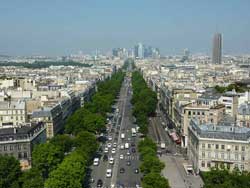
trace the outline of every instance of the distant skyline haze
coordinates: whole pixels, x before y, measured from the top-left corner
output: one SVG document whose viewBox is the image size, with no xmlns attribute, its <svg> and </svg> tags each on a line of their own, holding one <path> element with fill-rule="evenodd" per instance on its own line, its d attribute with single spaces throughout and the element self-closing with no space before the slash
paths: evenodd
<svg viewBox="0 0 250 188">
<path fill-rule="evenodd" d="M 223 54 L 250 54 L 250 13 L 249 9 L 250 5 L 250 0 L 240 0 L 236 1 L 230 0 L 212 0 L 206 1 L 194 0 L 190 1 L 176 0 L 126 0 L 122 1 L 112 0 L 101 1 L 95 0 L 76 0 L 72 1 L 64 0 L 47 0 L 39 1 L 27 0 L 23 1 L 17 0 L 0 1 L 0 21 L 1 25 L 0 34 L 0 54 L 15 55 L 67 55 L 81 51 L 84 53 L 90 53 L 98 49 L 103 52 L 108 51 L 116 47 L 121 47 L 132 48 L 135 44 L 139 42 L 159 48 L 163 55 L 181 54 L 185 48 L 189 49 L 191 53 L 206 53 L 211 56 L 212 50 L 212 41 L 214 33 L 218 32 L 223 34 Z"/>
</svg>

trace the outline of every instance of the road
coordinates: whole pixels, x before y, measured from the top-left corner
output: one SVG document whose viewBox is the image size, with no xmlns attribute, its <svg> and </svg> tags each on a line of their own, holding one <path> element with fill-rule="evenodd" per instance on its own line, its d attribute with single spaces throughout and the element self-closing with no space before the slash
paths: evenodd
<svg viewBox="0 0 250 188">
<path fill-rule="evenodd" d="M 111 143 L 112 145 L 109 150 L 106 154 L 110 159 L 111 155 L 114 159 L 114 164 L 109 164 L 109 161 L 103 161 L 104 152 L 101 152 L 101 158 L 100 162 L 98 166 L 91 166 L 92 171 L 91 176 L 95 181 L 89 187 L 97 187 L 97 180 L 101 179 L 103 182 L 103 187 L 131 187 L 129 188 L 136 187 L 136 183 L 140 185 L 141 174 L 136 174 L 134 169 L 139 168 L 140 163 L 139 160 L 139 153 L 136 151 L 134 154 L 131 150 L 131 144 L 133 143 L 136 145 L 132 147 L 137 149 L 137 144 L 139 140 L 138 136 L 132 137 L 131 134 L 131 128 L 136 128 L 136 124 L 133 124 L 132 107 L 130 101 L 132 96 L 131 93 L 131 79 L 126 76 L 122 85 L 118 101 L 116 105 L 119 110 L 114 114 L 113 122 L 109 126 L 109 130 L 107 136 L 113 138 L 105 144 L 101 146 L 103 151 L 106 146 L 107 148 L 107 143 Z M 130 147 L 129 150 L 131 155 L 127 155 L 128 149 L 121 149 L 120 146 L 126 144 L 124 143 L 129 143 Z M 106 169 L 112 169 L 112 177 L 107 179 L 106 175 Z M 117 144 L 116 153 L 112 153 L 111 150 L 115 142 Z M 125 134 L 125 138 L 123 140 L 121 137 L 121 133 Z M 125 173 L 120 173 L 121 168 L 125 169 Z M 124 155 L 124 159 L 120 159 L 120 155 Z M 130 161 L 131 165 L 129 166 L 127 165 L 127 161 Z"/>
<path fill-rule="evenodd" d="M 200 177 L 201 176 L 188 175 L 185 171 L 183 165 L 183 164 L 187 164 L 189 163 L 181 153 L 180 146 L 176 145 L 175 143 L 170 137 L 164 129 L 163 125 L 167 125 L 168 121 L 165 118 L 161 111 L 157 110 L 157 116 L 155 117 L 150 118 L 149 133 L 149 134 L 154 141 L 158 144 L 158 150 L 161 150 L 159 146 L 160 146 L 161 141 L 162 142 L 166 143 L 167 153 L 166 150 L 162 150 L 162 155 L 159 157 L 161 161 L 165 163 L 165 167 L 162 172 L 162 175 L 168 179 L 171 187 L 174 188 L 198 188 L 202 187 L 203 183 Z"/>
</svg>

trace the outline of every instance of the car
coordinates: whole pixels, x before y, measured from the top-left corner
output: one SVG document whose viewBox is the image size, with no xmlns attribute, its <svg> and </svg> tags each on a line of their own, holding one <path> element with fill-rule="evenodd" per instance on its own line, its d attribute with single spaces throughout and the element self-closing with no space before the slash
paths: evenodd
<svg viewBox="0 0 250 188">
<path fill-rule="evenodd" d="M 126 154 L 129 156 L 130 155 L 131 155 L 130 151 L 128 150 Z"/>
<path fill-rule="evenodd" d="M 117 143 L 115 141 L 113 144 L 114 149 L 115 148 L 117 147 Z"/>
<path fill-rule="evenodd" d="M 97 187 L 102 187 L 103 185 L 103 181 L 100 179 L 98 179 L 97 183 Z"/>
<path fill-rule="evenodd" d="M 135 147 L 135 143 L 133 141 L 131 144 L 132 147 Z"/>
<path fill-rule="evenodd" d="M 110 150 L 106 147 L 105 146 L 104 153 L 108 153 L 108 150 Z"/>
<path fill-rule="evenodd" d="M 99 164 L 99 158 L 94 158 L 93 166 L 94 164 L 94 166 L 98 166 Z"/>
<path fill-rule="evenodd" d="M 107 169 L 106 173 L 106 177 L 109 178 L 112 176 L 112 169 Z"/>
<path fill-rule="evenodd" d="M 120 156 L 120 159 L 124 159 L 124 155 L 122 153 Z"/>
<path fill-rule="evenodd" d="M 134 173 L 138 174 L 139 173 L 139 169 L 137 168 L 135 168 L 134 171 Z"/>
<path fill-rule="evenodd" d="M 108 156 L 106 155 L 103 156 L 103 161 L 108 161 Z"/>
<path fill-rule="evenodd" d="M 115 148 L 113 148 L 111 152 L 113 154 L 117 153 L 116 152 Z"/>
<path fill-rule="evenodd" d="M 134 148 L 131 149 L 132 153 L 136 153 L 136 149 Z"/>
<path fill-rule="evenodd" d="M 110 143 L 108 143 L 107 146 L 109 148 L 113 145 Z"/>
<path fill-rule="evenodd" d="M 109 164 L 114 164 L 114 159 L 115 158 L 111 157 L 109 159 Z"/>
<path fill-rule="evenodd" d="M 132 164 L 130 163 L 132 162 L 128 161 L 126 162 L 127 166 L 130 166 Z"/>
<path fill-rule="evenodd" d="M 94 178 L 91 178 L 90 181 L 90 183 L 94 183 L 95 179 L 94 181 Z"/>
<path fill-rule="evenodd" d="M 121 146 L 120 144 L 120 149 L 124 150 L 123 149 L 125 148 L 123 144 Z"/>
<path fill-rule="evenodd" d="M 120 168 L 120 173 L 124 173 L 125 171 L 125 169 L 124 168 Z"/>
<path fill-rule="evenodd" d="M 108 138 L 109 141 L 112 141 L 112 137 L 110 135 Z"/>
</svg>

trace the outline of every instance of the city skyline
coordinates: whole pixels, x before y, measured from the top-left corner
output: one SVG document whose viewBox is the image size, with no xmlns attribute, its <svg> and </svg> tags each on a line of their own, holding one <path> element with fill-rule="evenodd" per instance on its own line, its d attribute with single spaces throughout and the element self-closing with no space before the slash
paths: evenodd
<svg viewBox="0 0 250 188">
<path fill-rule="evenodd" d="M 104 51 L 110 51 L 115 47 L 128 47 L 133 46 L 139 42 L 149 44 L 157 47 L 161 50 L 162 54 L 180 54 L 185 48 L 189 49 L 191 53 L 205 53 L 211 55 L 212 51 L 211 40 L 215 32 L 219 32 L 223 34 L 223 54 L 246 54 L 250 52 L 250 41 L 248 34 L 250 31 L 250 25 L 248 21 L 250 17 L 248 9 L 250 2 L 245 0 L 238 2 L 218 1 L 201 2 L 196 0 L 191 3 L 178 1 L 164 1 L 160 0 L 154 1 L 139 1 L 135 2 L 131 0 L 124 2 L 119 2 L 112 0 L 103 2 L 91 1 L 75 1 L 74 3 L 63 1 L 49 1 L 33 2 L 28 0 L 24 2 L 13 1 L 3 2 L 0 3 L 0 19 L 1 23 L 0 40 L 0 54 L 15 55 L 64 55 L 73 53 L 81 50 L 85 53 L 89 53 L 97 49 Z M 237 9 L 237 14 L 231 13 Z"/>
</svg>

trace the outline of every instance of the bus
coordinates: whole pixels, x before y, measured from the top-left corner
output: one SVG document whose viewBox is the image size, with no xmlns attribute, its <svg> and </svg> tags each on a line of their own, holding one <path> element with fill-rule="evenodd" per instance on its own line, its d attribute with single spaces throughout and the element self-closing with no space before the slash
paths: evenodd
<svg viewBox="0 0 250 188">
<path fill-rule="evenodd" d="M 134 128 L 131 129 L 132 137 L 135 137 L 136 135 L 136 129 Z"/>
</svg>

